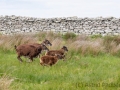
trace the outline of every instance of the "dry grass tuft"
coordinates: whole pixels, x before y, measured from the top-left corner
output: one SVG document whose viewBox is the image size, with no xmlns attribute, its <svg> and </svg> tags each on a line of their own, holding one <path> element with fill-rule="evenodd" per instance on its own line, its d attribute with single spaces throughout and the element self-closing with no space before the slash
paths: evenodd
<svg viewBox="0 0 120 90">
<path fill-rule="evenodd" d="M 117 45 L 113 40 L 109 45 L 109 53 L 113 55 L 119 54 L 120 50 L 120 44 Z"/>
<path fill-rule="evenodd" d="M 18 45 L 28 43 L 38 42 L 37 36 L 36 38 L 35 35 L 31 35 L 27 34 L 28 35 L 24 34 L 21 34 L 23 35 L 17 34 L 19 35 L 12 35 L 14 36 L 8 35 L 1 35 L 0 38 L 0 46 L 2 49 L 9 50 L 13 50 L 14 46 L 14 45 Z"/>
<path fill-rule="evenodd" d="M 6 75 L 0 78 L 0 90 L 9 90 L 9 87 L 13 81 L 13 79 L 11 79 L 7 76 Z"/>
<path fill-rule="evenodd" d="M 77 52 L 82 54 L 83 55 L 90 54 L 97 55 L 101 52 L 104 52 L 104 47 L 102 43 L 103 43 L 102 39 L 98 39 L 94 41 L 83 39 L 84 40 L 79 40 L 75 41 L 70 45 L 71 49 L 76 51 Z"/>
<path fill-rule="evenodd" d="M 37 34 L 25 34 L 9 35 L 0 35 L 0 48 L 7 50 L 14 50 L 14 45 L 18 45 L 28 43 L 40 43 L 45 39 L 49 39 L 52 44 L 53 45 L 48 48 L 51 49 L 59 49 L 63 46 L 67 46 L 70 54 L 71 55 L 75 53 L 85 55 L 89 55 L 87 54 L 94 55 L 99 55 L 101 53 L 109 53 L 113 55 L 119 54 L 120 52 L 120 36 L 111 36 L 99 37 L 95 38 L 97 37 L 92 38 L 88 36 L 84 35 L 80 35 L 76 36 L 73 38 L 69 39 L 68 37 L 75 36 L 72 34 L 66 34 L 67 39 L 64 38 L 66 37 L 62 37 L 64 36 L 58 33 L 48 32 L 41 32 Z"/>
<path fill-rule="evenodd" d="M 55 39 L 51 42 L 52 44 L 51 49 L 60 49 L 63 45 L 63 40 L 61 38 L 57 38 Z"/>
</svg>

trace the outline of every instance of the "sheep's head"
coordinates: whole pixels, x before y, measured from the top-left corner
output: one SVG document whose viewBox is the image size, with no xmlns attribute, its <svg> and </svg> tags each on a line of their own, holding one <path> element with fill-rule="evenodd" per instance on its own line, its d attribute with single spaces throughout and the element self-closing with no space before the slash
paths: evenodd
<svg viewBox="0 0 120 90">
<path fill-rule="evenodd" d="M 53 46 L 52 45 L 49 40 L 45 39 L 42 44 L 47 45 Z"/>
<path fill-rule="evenodd" d="M 68 50 L 66 46 L 63 46 L 62 49 L 66 51 L 68 51 Z"/>
</svg>

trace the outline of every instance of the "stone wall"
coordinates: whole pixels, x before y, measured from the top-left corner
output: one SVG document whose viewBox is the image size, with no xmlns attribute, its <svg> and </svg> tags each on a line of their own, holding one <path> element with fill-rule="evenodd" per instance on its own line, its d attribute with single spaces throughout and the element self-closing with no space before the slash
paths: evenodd
<svg viewBox="0 0 120 90">
<path fill-rule="evenodd" d="M 37 33 L 35 32 L 46 31 L 50 31 L 64 33 L 68 32 L 72 32 L 76 34 L 82 34 L 93 35 L 100 34 L 104 36 L 105 35 L 119 35 L 120 33 L 120 18 L 110 17 L 102 18 L 104 17 L 92 18 L 86 18 L 70 17 L 53 18 L 41 18 L 25 17 L 16 16 L 12 15 L 14 16 L 0 16 L 0 33 L 5 34 L 12 34 L 19 33 L 32 32 Z"/>
</svg>

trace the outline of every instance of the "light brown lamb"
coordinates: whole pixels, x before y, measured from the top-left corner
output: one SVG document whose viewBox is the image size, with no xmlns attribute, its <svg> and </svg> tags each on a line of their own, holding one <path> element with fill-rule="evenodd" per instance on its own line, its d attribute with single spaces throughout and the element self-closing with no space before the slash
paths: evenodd
<svg viewBox="0 0 120 90">
<path fill-rule="evenodd" d="M 40 59 L 40 63 L 43 67 L 44 66 L 50 65 L 51 66 L 55 64 L 58 60 L 59 59 L 63 58 L 62 57 L 61 55 L 57 54 L 54 55 L 56 56 L 52 56 L 46 55 L 41 57 Z"/>
</svg>

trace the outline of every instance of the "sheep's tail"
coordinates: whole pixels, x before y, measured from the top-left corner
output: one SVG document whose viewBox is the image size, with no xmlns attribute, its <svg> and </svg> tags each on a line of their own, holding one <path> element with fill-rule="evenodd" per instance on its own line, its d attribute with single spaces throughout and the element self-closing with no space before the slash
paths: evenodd
<svg viewBox="0 0 120 90">
<path fill-rule="evenodd" d="M 15 44 L 14 48 L 16 49 L 17 47 Z"/>
</svg>

